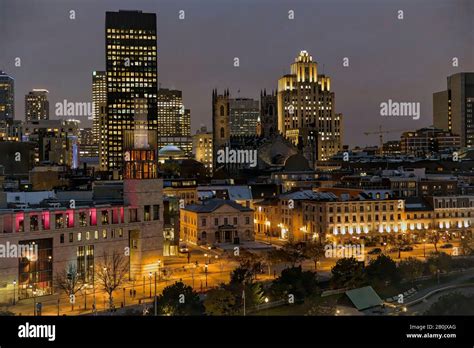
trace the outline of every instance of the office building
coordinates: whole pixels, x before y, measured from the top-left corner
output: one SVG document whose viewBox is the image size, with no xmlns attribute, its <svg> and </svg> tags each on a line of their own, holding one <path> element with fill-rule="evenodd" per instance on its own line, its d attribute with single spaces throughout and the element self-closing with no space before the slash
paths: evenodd
<svg viewBox="0 0 474 348">
<path fill-rule="evenodd" d="M 257 133 L 257 124 L 260 117 L 259 102 L 256 100 L 248 98 L 236 98 L 234 99 L 229 99 L 230 127 L 231 136 L 255 136 Z"/>
<path fill-rule="evenodd" d="M 78 136 L 79 158 L 94 158 L 98 157 L 98 145 L 94 140 L 95 138 L 93 132 L 93 128 L 81 128 L 78 132 Z"/>
<path fill-rule="evenodd" d="M 400 149 L 401 153 L 416 156 L 425 157 L 442 152 L 451 151 L 451 153 L 459 149 L 461 144 L 461 140 L 459 135 L 455 135 L 448 131 L 447 131 L 433 127 L 426 127 L 415 131 L 403 132 L 400 141 Z"/>
<path fill-rule="evenodd" d="M 124 150 L 123 145 L 125 130 L 133 130 L 135 110 L 135 99 L 146 99 L 147 109 L 146 121 L 150 130 L 156 130 L 158 125 L 157 112 L 157 47 L 156 14 L 137 11 L 106 12 L 106 26 L 105 30 L 106 40 L 107 114 L 105 122 L 106 134 L 106 148 L 100 148 L 107 153 L 100 156 L 107 159 L 107 169 L 116 172 L 118 177 L 122 176 Z"/>
<path fill-rule="evenodd" d="M 48 97 L 49 91 L 44 89 L 34 89 L 25 96 L 25 121 L 32 121 L 49 120 L 49 104 Z"/>
<path fill-rule="evenodd" d="M 335 112 L 335 95 L 331 90 L 331 82 L 330 77 L 318 74 L 318 65 L 306 51 L 301 51 L 291 66 L 291 73 L 280 78 L 278 82 L 278 130 L 287 138 L 303 149 L 303 155 L 309 160 L 311 167 L 315 166 L 316 161 L 326 160 L 341 150 L 342 132 L 342 115 Z"/>
<path fill-rule="evenodd" d="M 196 133 L 193 137 L 193 150 L 192 150 L 195 160 L 203 163 L 209 176 L 212 176 L 213 164 L 213 136 L 212 132 L 208 132 L 207 127 L 203 126 Z"/>
<path fill-rule="evenodd" d="M 454 134 L 461 135 L 461 147 L 474 147 L 474 116 L 473 112 L 474 92 L 474 73 L 462 72 L 447 77 L 447 89 L 433 94 L 433 109 L 434 127 L 452 132 Z"/>
<path fill-rule="evenodd" d="M 176 90 L 172 90 L 164 88 L 160 88 L 158 92 L 158 148 L 160 149 L 168 145 L 173 145 L 181 149 L 185 156 L 191 156 L 192 150 L 191 123 L 190 118 L 190 110 L 184 107 L 182 95 L 182 91 Z"/>
<path fill-rule="evenodd" d="M 33 142 L 36 144 L 35 153 L 35 166 L 42 163 L 67 166 L 73 168 L 77 168 L 79 161 L 79 148 L 78 144 L 79 132 L 78 121 L 70 120 L 42 120 L 26 122 L 22 125 L 22 141 L 27 142 Z"/>
<path fill-rule="evenodd" d="M 98 146 L 100 139 L 100 109 L 101 105 L 106 105 L 107 101 L 107 96 L 106 71 L 94 71 L 92 75 L 92 90 L 93 112 L 93 120 L 92 133 L 93 135 L 92 139 L 94 143 Z"/>
<path fill-rule="evenodd" d="M 0 121 L 6 121 L 14 119 L 14 108 L 15 104 L 14 97 L 14 79 L 10 76 L 4 72 L 0 70 Z"/>
</svg>

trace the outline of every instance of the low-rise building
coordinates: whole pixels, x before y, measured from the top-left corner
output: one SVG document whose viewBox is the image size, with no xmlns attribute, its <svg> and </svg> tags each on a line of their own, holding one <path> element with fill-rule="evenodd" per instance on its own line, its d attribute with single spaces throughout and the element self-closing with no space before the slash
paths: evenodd
<svg viewBox="0 0 474 348">
<path fill-rule="evenodd" d="M 238 244 L 242 242 L 254 240 L 254 213 L 252 209 L 242 206 L 235 202 L 230 200 L 214 199 L 209 199 L 200 204 L 196 204 L 188 205 L 180 210 L 180 236 L 183 241 L 198 245 L 212 245 L 224 243 L 229 243 Z"/>
<path fill-rule="evenodd" d="M 70 263 L 75 264 L 81 277 L 89 284 L 93 283 L 94 271 L 106 251 L 109 255 L 114 251 L 123 255 L 129 262 L 129 279 L 140 279 L 145 274 L 158 271 L 158 260 L 162 259 L 163 239 L 162 179 L 157 179 L 141 180 L 126 180 L 122 182 L 98 183 L 93 192 L 71 192 L 66 195 L 57 194 L 55 198 L 47 191 L 39 195 L 34 192 L 9 193 L 10 197 L 3 198 L 0 213 L 0 243 L 5 251 L 6 246 L 37 245 L 38 251 L 34 258 L 20 258 L 2 254 L 0 273 L 0 302 L 4 303 L 12 301 L 15 286 L 17 299 L 53 294 L 55 290 L 55 281 L 57 274 L 63 272 Z M 38 203 L 33 200 L 39 197 L 43 199 Z"/>
</svg>

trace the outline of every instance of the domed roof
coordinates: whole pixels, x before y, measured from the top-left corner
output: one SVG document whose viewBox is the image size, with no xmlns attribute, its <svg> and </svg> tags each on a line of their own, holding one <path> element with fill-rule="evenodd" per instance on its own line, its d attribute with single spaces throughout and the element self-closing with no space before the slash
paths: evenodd
<svg viewBox="0 0 474 348">
<path fill-rule="evenodd" d="M 172 144 L 170 144 L 163 147 L 159 150 L 159 156 L 180 156 L 184 154 L 183 150 L 182 150 L 178 147 Z"/>
</svg>

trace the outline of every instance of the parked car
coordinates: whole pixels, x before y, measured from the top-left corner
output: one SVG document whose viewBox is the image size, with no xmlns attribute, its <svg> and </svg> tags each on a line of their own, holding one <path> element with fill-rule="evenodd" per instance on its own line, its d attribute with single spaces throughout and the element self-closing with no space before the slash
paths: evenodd
<svg viewBox="0 0 474 348">
<path fill-rule="evenodd" d="M 374 249 L 368 252 L 368 254 L 372 255 L 376 255 L 381 253 L 382 251 L 382 249 L 380 248 L 374 248 Z"/>
<path fill-rule="evenodd" d="M 403 246 L 399 249 L 402 251 L 412 251 L 413 249 L 413 247 L 411 246 L 406 245 L 408 246 Z"/>
<path fill-rule="evenodd" d="M 453 247 L 453 246 L 452 244 L 448 243 L 443 245 L 439 248 L 448 249 Z"/>
</svg>

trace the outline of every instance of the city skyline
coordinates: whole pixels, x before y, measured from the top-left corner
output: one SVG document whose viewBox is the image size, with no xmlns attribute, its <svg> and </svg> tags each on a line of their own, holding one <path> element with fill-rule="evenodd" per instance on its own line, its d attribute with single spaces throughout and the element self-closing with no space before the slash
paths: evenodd
<svg viewBox="0 0 474 348">
<path fill-rule="evenodd" d="M 466 1 L 433 1 L 428 8 L 423 1 L 416 6 L 402 1 L 393 6 L 376 7 L 371 0 L 353 7 L 346 1 L 308 3 L 301 1 L 290 4 L 278 2 L 269 10 L 266 1 L 228 6 L 210 0 L 201 7 L 186 1 L 177 6 L 167 1 L 153 5 L 138 1 L 132 8 L 157 14 L 158 80 L 160 87 L 183 90 L 185 107 L 191 109 L 192 134 L 203 124 L 211 128 L 211 92 L 213 88 L 229 89 L 234 97 L 257 98 L 261 89 L 274 90 L 279 77 L 287 72 L 288 66 L 300 50 L 307 50 L 318 64 L 321 72 L 332 77 L 332 89 L 337 95 L 337 111 L 345 114 L 345 128 L 353 130 L 344 135 L 343 145 L 377 145 L 377 135 L 364 136 L 362 132 L 376 130 L 380 124 L 386 129 L 401 129 L 412 130 L 433 124 L 432 113 L 432 93 L 445 89 L 447 75 L 473 70 L 473 53 L 466 44 L 468 40 L 461 33 L 469 32 L 468 7 L 473 6 Z M 16 119 L 22 119 L 22 98 L 32 88 L 45 88 L 50 90 L 50 106 L 63 101 L 87 102 L 92 100 L 90 75 L 93 70 L 104 70 L 104 35 L 105 12 L 123 8 L 118 1 L 98 4 L 70 2 L 62 5 L 52 3 L 36 6 L 25 0 L 22 12 L 13 2 L 3 2 L 1 7 L 2 18 L 6 49 L 0 57 L 1 69 L 15 79 L 15 102 Z M 419 120 L 381 119 L 379 107 L 380 103 L 389 100 L 421 102 L 421 116 Z M 309 23 L 320 23 L 325 31 L 315 40 L 309 37 L 315 30 L 305 31 Z M 48 11 L 51 21 L 38 23 L 34 18 L 41 18 L 42 11 Z M 373 19 L 369 25 L 359 20 L 364 14 Z M 249 25 L 253 16 L 266 19 L 262 22 Z M 373 25 L 381 25 L 377 34 L 367 32 Z M 404 10 L 404 20 L 397 19 L 398 9 Z M 349 67 L 343 67 L 343 57 L 349 57 Z M 25 33 L 32 44 L 26 45 L 22 38 Z M 458 58 L 458 68 L 452 66 L 452 57 Z M 288 19 L 288 10 L 294 10 L 294 19 Z M 185 11 L 185 18 L 180 20 L 178 16 L 181 9 Z M 16 57 L 21 58 L 21 67 L 15 67 Z M 82 119 L 82 127 L 91 125 L 89 120 Z M 75 20 L 69 17 L 69 10 L 75 10 Z M 399 133 L 388 136 L 387 140 L 399 138 Z M 41 37 L 48 39 L 45 47 L 41 45 Z M 239 67 L 233 66 L 235 57 L 239 58 Z M 41 30 L 27 30 L 39 24 Z M 64 27 L 61 31 L 53 30 L 56 25 Z M 239 27 L 239 20 L 248 23 L 243 27 Z M 330 18 L 337 27 L 325 22 Z M 385 69 L 391 64 L 399 64 L 391 69 Z M 263 16 L 264 11 L 270 11 L 272 15 Z M 424 62 L 428 53 L 430 65 Z M 24 11 L 25 3 L 32 11 Z M 198 40 L 206 35 L 210 40 Z M 211 17 L 214 24 L 206 25 Z M 36 74 L 28 73 L 32 67 Z M 310 16 L 314 12 L 318 20 Z M 9 19 L 15 17 L 15 25 Z M 450 13 L 457 18 L 453 21 Z"/>
<path fill-rule="evenodd" d="M 200 0 L 100 0 L 4 0 L 0 4 L 0 250 L 0 317 L 35 318 L 32 327 L 58 328 L 73 315 L 88 325 L 84 332 L 100 327 L 102 335 L 111 316 L 135 317 L 140 329 L 115 327 L 116 336 L 131 330 L 134 342 L 142 341 L 135 333 L 148 332 L 138 317 L 149 316 L 168 326 L 168 317 L 230 317 L 245 321 L 247 316 L 275 317 L 306 321 L 329 317 L 351 316 L 359 324 L 363 316 L 382 322 L 384 317 L 457 316 L 474 316 L 474 64 L 472 20 L 474 0 Z M 422 329 L 404 323 L 389 326 L 394 337 L 419 338 L 458 342 L 470 325 L 463 319 L 463 325 L 439 321 Z M 28 337 L 21 325 L 12 329 L 20 340 Z M 390 339 L 363 334 L 363 343 Z M 38 325 L 41 316 L 56 317 L 52 324 Z M 199 326 L 192 329 L 185 339 L 203 333 Z M 345 339 L 353 326 L 344 321 Z M 267 341 L 261 330 L 252 336 Z M 103 315 L 104 323 L 88 320 Z"/>
</svg>

